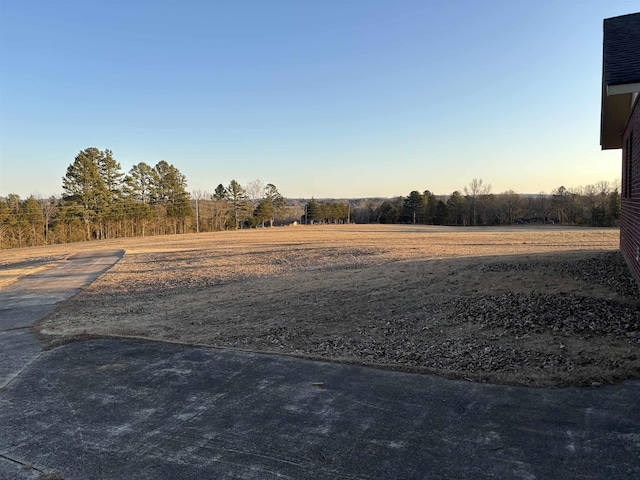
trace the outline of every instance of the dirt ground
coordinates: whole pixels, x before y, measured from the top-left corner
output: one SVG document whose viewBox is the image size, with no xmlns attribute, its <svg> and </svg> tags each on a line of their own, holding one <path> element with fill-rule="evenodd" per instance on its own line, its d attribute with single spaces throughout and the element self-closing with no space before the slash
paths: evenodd
<svg viewBox="0 0 640 480">
<path fill-rule="evenodd" d="M 127 250 L 122 260 L 76 297 L 71 298 L 35 327 L 41 337 L 52 345 L 83 338 L 116 336 L 284 354 L 479 381 L 529 386 L 595 386 L 640 377 L 640 295 L 618 251 L 619 230 L 556 227 L 464 228 L 347 225 L 343 226 L 302 226 L 86 243 L 0 252 L 0 284 L 62 260 L 75 251 L 117 247 Z"/>
</svg>

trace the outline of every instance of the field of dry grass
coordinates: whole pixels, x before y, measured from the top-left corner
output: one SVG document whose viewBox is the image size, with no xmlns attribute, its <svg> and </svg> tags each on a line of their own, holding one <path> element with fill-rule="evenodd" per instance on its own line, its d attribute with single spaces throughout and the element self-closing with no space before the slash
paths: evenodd
<svg viewBox="0 0 640 480">
<path fill-rule="evenodd" d="M 12 280 L 20 268 L 42 268 L 80 250 L 124 248 L 127 255 L 83 292 L 63 304 L 36 327 L 44 339 L 53 344 L 93 336 L 117 336 L 267 352 L 338 361 L 473 380 L 536 386 L 593 385 L 640 377 L 640 317 L 638 292 L 617 252 L 619 231 L 611 229 L 564 228 L 556 226 L 483 229 L 404 226 L 302 226 L 182 236 L 152 237 L 0 252 L 0 282 Z"/>
</svg>

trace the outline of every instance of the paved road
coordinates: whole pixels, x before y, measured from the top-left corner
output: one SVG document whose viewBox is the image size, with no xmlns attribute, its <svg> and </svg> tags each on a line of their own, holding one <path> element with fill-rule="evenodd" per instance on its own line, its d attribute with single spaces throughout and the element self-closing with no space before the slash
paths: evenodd
<svg viewBox="0 0 640 480">
<path fill-rule="evenodd" d="M 24 329 L 0 332 L 0 355 L 13 375 L 0 390 L 0 479 L 39 479 L 43 473 L 58 472 L 57 478 L 68 480 L 103 479 L 352 479 L 640 479 L 640 382 L 586 389 L 530 389 L 478 384 L 343 365 L 248 353 L 133 341 L 95 340 L 70 344 L 20 360 L 36 340 Z"/>
</svg>

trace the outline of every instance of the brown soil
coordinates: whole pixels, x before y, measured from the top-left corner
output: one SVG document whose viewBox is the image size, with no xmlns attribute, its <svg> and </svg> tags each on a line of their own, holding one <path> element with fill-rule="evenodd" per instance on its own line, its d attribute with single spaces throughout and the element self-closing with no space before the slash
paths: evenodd
<svg viewBox="0 0 640 480">
<path fill-rule="evenodd" d="M 0 252 L 0 272 L 14 268 L 21 261 L 30 266 L 59 261 L 73 249 L 125 248 L 124 258 L 83 292 L 66 302 L 36 327 L 53 345 L 71 339 L 98 336 L 130 337 L 216 347 L 226 347 L 369 365 L 478 381 L 533 386 L 596 385 L 640 377 L 640 296 L 617 250 L 618 230 L 552 227 L 477 229 L 395 226 L 310 226 L 125 240 L 24 250 L 8 262 L 6 252 Z"/>
</svg>

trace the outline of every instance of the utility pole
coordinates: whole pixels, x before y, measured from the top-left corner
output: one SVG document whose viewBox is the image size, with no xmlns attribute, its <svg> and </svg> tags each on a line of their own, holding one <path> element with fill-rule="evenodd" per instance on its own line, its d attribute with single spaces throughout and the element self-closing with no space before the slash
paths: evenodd
<svg viewBox="0 0 640 480">
<path fill-rule="evenodd" d="M 198 234 L 199 232 L 199 200 L 197 196 L 196 198 L 196 230 Z"/>
</svg>

